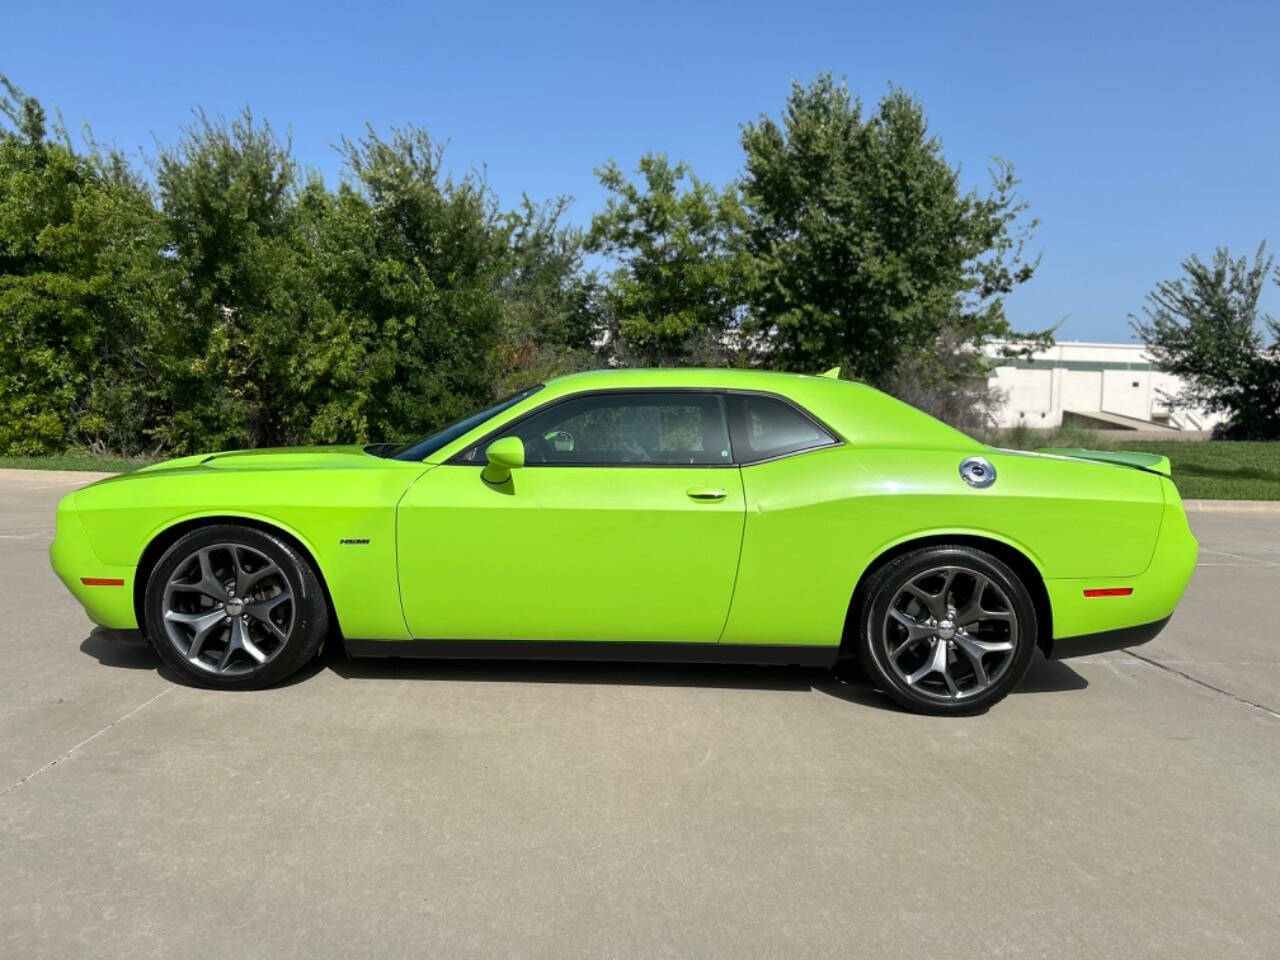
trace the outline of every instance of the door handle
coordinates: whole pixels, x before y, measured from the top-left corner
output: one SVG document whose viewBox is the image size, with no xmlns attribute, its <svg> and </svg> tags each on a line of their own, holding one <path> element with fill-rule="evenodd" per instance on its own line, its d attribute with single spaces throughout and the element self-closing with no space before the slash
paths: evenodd
<svg viewBox="0 0 1280 960">
<path fill-rule="evenodd" d="M 685 491 L 688 497 L 696 501 L 719 501 L 724 499 L 727 495 L 727 491 L 723 489 L 703 487 L 691 487 Z"/>
</svg>

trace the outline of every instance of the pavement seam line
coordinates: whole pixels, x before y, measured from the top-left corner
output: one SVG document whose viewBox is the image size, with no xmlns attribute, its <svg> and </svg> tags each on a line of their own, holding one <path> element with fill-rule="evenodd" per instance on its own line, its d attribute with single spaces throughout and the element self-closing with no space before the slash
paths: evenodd
<svg viewBox="0 0 1280 960">
<path fill-rule="evenodd" d="M 169 692 L 173 689 L 173 685 L 168 685 L 160 692 L 93 734 L 78 743 L 62 754 L 12 784 L 0 793 L 0 797 L 6 796 L 27 782 L 70 757 L 78 750 L 137 713 Z"/>
<path fill-rule="evenodd" d="M 1142 662 L 1183 678 L 1195 684 L 1247 706 L 1258 710 L 1280 721 L 1280 714 L 1266 706 L 1257 702 L 1232 693 L 1182 671 L 1150 658 L 1141 655 L 1130 649 L 1125 648 L 1121 651 Z"/>
</svg>

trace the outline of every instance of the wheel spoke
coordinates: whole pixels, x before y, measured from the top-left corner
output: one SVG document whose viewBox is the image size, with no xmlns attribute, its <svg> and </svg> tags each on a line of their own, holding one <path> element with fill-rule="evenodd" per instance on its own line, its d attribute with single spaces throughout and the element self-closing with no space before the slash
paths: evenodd
<svg viewBox="0 0 1280 960">
<path fill-rule="evenodd" d="M 989 651 L 982 649 L 979 643 L 963 635 L 957 634 L 954 639 L 957 645 L 965 655 L 973 669 L 975 682 L 984 686 L 989 682 L 988 675 L 983 662 L 984 655 Z"/>
<path fill-rule="evenodd" d="M 957 641 L 963 640 L 984 654 L 1002 653 L 1009 652 L 1015 648 L 1013 640 L 989 641 L 980 639 L 968 634 L 955 636 Z"/>
<path fill-rule="evenodd" d="M 907 638 L 890 652 L 891 658 L 897 659 L 900 654 L 913 644 L 934 634 L 934 628 L 914 619 L 893 607 L 889 615 L 907 630 Z"/>
<path fill-rule="evenodd" d="M 250 636 L 248 629 L 242 625 L 240 643 L 242 648 L 246 653 L 260 664 L 266 661 L 267 657 L 253 641 Z"/>
<path fill-rule="evenodd" d="M 212 631 L 225 621 L 225 613 L 220 608 L 209 611 L 202 611 L 198 613 L 181 613 L 173 611 L 166 611 L 164 616 L 167 621 L 192 627 L 194 631 L 186 656 L 190 659 L 195 659 L 199 654 L 205 641 Z"/>
<path fill-rule="evenodd" d="M 949 605 L 949 599 L 951 588 L 955 580 L 958 571 L 952 568 L 947 571 L 943 586 L 938 595 L 942 609 L 945 614 Z"/>
<path fill-rule="evenodd" d="M 945 663 L 945 647 L 942 643 L 938 646 L 944 650 L 944 664 L 940 672 L 944 679 L 951 697 L 956 698 L 960 697 L 960 690 L 949 670 L 949 665 Z"/>
<path fill-rule="evenodd" d="M 956 613 L 954 621 L 958 627 L 966 627 L 984 620 L 992 620 L 1009 623 L 1014 623 L 1015 617 L 1011 610 L 989 610 L 982 605 L 982 600 L 988 588 L 994 588 L 999 592 L 990 579 L 983 575 L 974 573 L 975 584 L 973 592 L 963 608 Z"/>
<path fill-rule="evenodd" d="M 244 612 L 255 619 L 264 622 L 271 622 L 270 613 L 282 603 L 293 600 L 289 590 L 265 600 L 245 603 Z"/>
<path fill-rule="evenodd" d="M 968 627 L 982 621 L 991 620 L 1012 623 L 1015 615 L 1010 611 L 990 611 L 978 607 L 972 600 L 960 611 L 956 613 L 955 622 L 958 627 Z"/>
<path fill-rule="evenodd" d="M 199 551 L 198 556 L 199 567 L 201 576 L 197 584 L 193 585 L 196 590 L 216 600 L 221 601 L 227 599 L 230 595 L 222 581 L 218 579 L 212 568 L 211 556 L 212 548 L 206 548 Z"/>
<path fill-rule="evenodd" d="M 236 596 L 245 597 L 249 594 L 253 587 L 269 576 L 281 573 L 280 568 L 274 563 L 269 563 L 265 566 L 252 572 L 244 571 L 237 560 L 236 585 Z"/>
<path fill-rule="evenodd" d="M 904 591 L 913 596 L 923 604 L 935 618 L 942 619 L 946 613 L 942 595 L 928 593 L 911 582 L 904 587 Z"/>
<path fill-rule="evenodd" d="M 982 597 L 990 581 L 984 575 L 973 573 L 974 586 L 968 601 L 955 615 L 954 620 L 957 626 L 965 626 L 983 617 L 985 611 L 981 604 Z"/>
<path fill-rule="evenodd" d="M 233 596 L 242 597 L 246 595 L 245 581 L 249 574 L 245 569 L 242 563 L 240 555 L 240 551 L 237 547 L 231 546 L 230 553 L 233 567 L 235 584 L 232 592 Z"/>
<path fill-rule="evenodd" d="M 926 677 L 937 671 L 936 664 L 937 657 L 936 653 L 938 649 L 945 649 L 944 645 L 935 641 L 930 656 L 922 666 L 913 672 L 904 676 L 905 681 L 910 685 L 914 686 Z"/>
<path fill-rule="evenodd" d="M 907 681 L 913 685 L 928 676 L 936 673 L 942 677 L 952 698 L 958 697 L 960 693 L 959 689 L 950 672 L 948 658 L 949 649 L 947 643 L 937 639 L 934 644 L 929 658 L 923 666 L 907 677 Z"/>
<path fill-rule="evenodd" d="M 232 618 L 230 633 L 226 646 L 220 659 L 217 668 L 219 672 L 225 672 L 236 652 L 244 649 L 245 633 L 242 620 L 238 618 Z"/>
<path fill-rule="evenodd" d="M 281 642 L 287 641 L 288 637 L 287 632 L 269 618 L 265 618 L 260 621 L 273 635 L 277 639 Z"/>
</svg>

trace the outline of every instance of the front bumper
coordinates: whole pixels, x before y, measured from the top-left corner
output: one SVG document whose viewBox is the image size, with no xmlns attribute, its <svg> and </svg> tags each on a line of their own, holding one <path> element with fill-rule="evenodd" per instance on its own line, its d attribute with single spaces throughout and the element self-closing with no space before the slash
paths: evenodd
<svg viewBox="0 0 1280 960">
<path fill-rule="evenodd" d="M 134 581 L 137 567 L 104 564 L 95 553 L 74 506 L 74 493 L 60 500 L 57 508 L 55 536 L 50 546 L 50 561 L 54 571 L 96 624 L 112 629 L 131 630 L 138 628 L 134 605 Z"/>
</svg>

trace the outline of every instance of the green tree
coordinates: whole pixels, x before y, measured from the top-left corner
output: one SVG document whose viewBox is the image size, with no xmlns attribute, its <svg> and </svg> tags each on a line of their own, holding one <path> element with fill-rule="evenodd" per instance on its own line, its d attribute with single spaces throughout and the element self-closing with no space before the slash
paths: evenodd
<svg viewBox="0 0 1280 960">
<path fill-rule="evenodd" d="M 1193 255 L 1180 264 L 1184 275 L 1158 284 L 1147 296 L 1142 318 L 1132 317 L 1132 326 L 1162 370 L 1183 377 L 1187 385 L 1174 400 L 1180 404 L 1226 414 L 1226 421 L 1215 433 L 1231 439 L 1280 440 L 1280 324 L 1258 310 L 1259 299 L 1273 262 L 1262 244 L 1250 264 L 1248 257 L 1232 258 L 1225 247 L 1216 248 L 1211 264 Z"/>
<path fill-rule="evenodd" d="M 631 364 L 725 363 L 732 355 L 744 309 L 750 264 L 737 240 L 745 220 L 735 190 L 720 191 L 694 176 L 685 164 L 673 164 L 661 153 L 641 157 L 637 170 L 644 183 L 630 182 L 611 161 L 596 173 L 611 195 L 604 210 L 593 218 L 588 241 L 589 250 L 617 259 L 621 266 L 611 274 L 603 299 L 614 350 L 621 361 Z"/>
<path fill-rule="evenodd" d="M 162 232 L 148 190 L 119 155 L 94 148 L 87 154 L 77 154 L 61 128 L 50 139 L 43 107 L 1 76 L 0 113 L 13 127 L 0 127 L 0 362 L 0 451 L 15 454 L 53 452 L 71 445 L 89 445 L 132 453 L 142 449 L 155 415 L 155 377 L 152 344 L 155 320 L 163 313 Z"/>
<path fill-rule="evenodd" d="M 308 417 L 297 380 L 298 345 L 316 307 L 293 214 L 299 175 L 287 142 L 281 142 L 267 123 L 258 124 L 247 110 L 229 124 L 200 113 L 175 146 L 161 152 L 157 172 L 159 199 L 167 232 L 176 309 L 165 331 L 164 379 L 170 390 L 169 418 L 160 431 L 166 446 L 172 451 L 297 443 L 305 434 Z"/>
<path fill-rule="evenodd" d="M 423 130 L 408 128 L 385 139 L 370 131 L 360 141 L 343 143 L 354 184 L 340 191 L 339 200 L 347 215 L 339 233 L 345 242 L 329 251 L 330 274 L 324 284 L 336 308 L 359 326 L 348 368 L 367 380 L 367 434 L 381 439 L 409 435 L 457 417 L 493 397 L 495 381 L 494 352 L 502 334 L 503 302 L 499 289 L 509 265 L 509 230 L 489 189 L 473 174 L 456 180 L 443 170 L 443 148 Z M 364 203 L 368 215 L 358 215 L 357 204 Z"/>
<path fill-rule="evenodd" d="M 525 196 L 517 209 L 505 215 L 509 239 L 508 263 L 499 289 L 503 302 L 503 325 L 496 358 L 497 393 L 505 395 L 550 377 L 595 366 L 598 361 L 596 345 L 602 339 L 601 288 L 595 273 L 584 268 L 586 238 L 583 230 L 562 224 L 569 198 L 537 204 Z"/>
<path fill-rule="evenodd" d="M 996 161 L 991 193 L 963 192 L 937 138 L 930 135 L 921 105 L 901 90 L 891 90 L 871 113 L 828 73 L 806 86 L 794 85 L 780 120 L 764 117 L 742 129 L 746 168 L 741 185 L 747 217 L 744 241 L 758 281 L 752 285 L 752 330 L 766 345 L 758 360 L 771 367 L 812 371 L 838 365 L 855 377 L 884 385 L 906 366 L 913 381 L 925 373 L 946 384 L 968 381 L 982 372 L 978 345 L 994 337 L 1016 337 L 1004 313 L 1004 295 L 1033 275 L 1038 262 L 1023 259 L 1023 246 L 1035 222 L 1024 222 L 1025 204 L 1016 196 L 1017 181 L 1009 165 Z M 941 353 L 963 359 L 956 370 L 929 360 Z"/>
<path fill-rule="evenodd" d="M 342 144 L 351 177 L 332 192 L 316 177 L 303 183 L 286 143 L 246 113 L 229 125 L 201 117 L 176 148 L 162 154 L 158 177 L 181 309 L 171 329 L 168 374 L 175 401 L 162 433 L 170 450 L 306 442 L 347 442 L 413 435 L 491 399 L 495 385 L 495 350 L 502 333 L 502 284 L 511 266 L 511 229 L 484 184 L 472 175 L 456 181 L 442 172 L 442 148 L 423 131 L 410 129 Z"/>
</svg>

